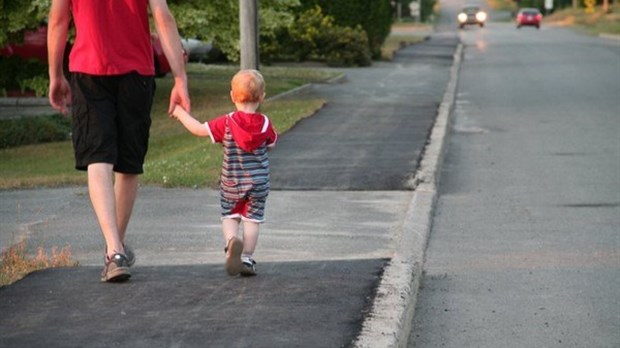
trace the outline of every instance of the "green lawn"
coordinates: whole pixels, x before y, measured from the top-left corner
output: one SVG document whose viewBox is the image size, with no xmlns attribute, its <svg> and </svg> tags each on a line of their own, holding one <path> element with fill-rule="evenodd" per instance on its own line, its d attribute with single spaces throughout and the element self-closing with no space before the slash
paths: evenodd
<svg viewBox="0 0 620 348">
<path fill-rule="evenodd" d="M 167 77 L 162 79 L 157 79 L 157 88 L 152 113 L 153 121 L 149 148 L 142 183 L 166 186 L 203 186 L 216 187 L 221 163 L 221 147 L 210 143 L 210 138 L 197 138 L 186 132 L 182 125 L 167 116 L 168 101 L 172 79 Z M 70 141 L 62 141 L 0 150 L 0 188 L 19 188 L 45 186 L 49 187 L 85 183 L 85 174 L 74 169 L 73 153 Z M 237 68 L 194 64 L 188 64 L 188 72 L 192 102 L 192 114 L 203 122 L 234 109 L 229 96 L 230 87 L 229 83 Z M 266 67 L 261 69 L 265 77 L 267 88 L 267 98 L 310 82 L 320 82 L 338 75 L 335 70 Z M 276 129 L 281 135 L 301 119 L 309 116 L 324 105 L 325 101 L 318 99 L 291 99 L 266 102 L 260 110 L 270 116 Z"/>
</svg>

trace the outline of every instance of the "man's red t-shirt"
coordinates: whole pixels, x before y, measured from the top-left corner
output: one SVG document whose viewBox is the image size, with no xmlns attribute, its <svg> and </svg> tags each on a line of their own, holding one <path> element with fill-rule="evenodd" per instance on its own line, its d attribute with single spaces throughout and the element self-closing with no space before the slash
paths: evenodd
<svg viewBox="0 0 620 348">
<path fill-rule="evenodd" d="M 148 11 L 148 0 L 71 0 L 73 18 L 76 28 L 76 38 L 69 59 L 69 71 L 104 76 L 126 74 L 134 71 L 142 75 L 149 76 L 154 74 L 153 52 L 150 35 Z"/>
</svg>

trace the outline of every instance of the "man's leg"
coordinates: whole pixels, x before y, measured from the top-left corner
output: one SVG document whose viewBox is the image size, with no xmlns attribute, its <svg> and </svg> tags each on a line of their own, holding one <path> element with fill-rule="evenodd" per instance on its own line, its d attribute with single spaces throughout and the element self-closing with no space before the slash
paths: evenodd
<svg viewBox="0 0 620 348">
<path fill-rule="evenodd" d="M 124 253 L 124 249 L 122 243 L 119 233 L 117 218 L 115 193 L 114 189 L 112 164 L 104 163 L 93 163 L 88 166 L 88 186 L 90 198 L 107 246 L 107 255 L 111 256 L 116 253 Z"/>
<path fill-rule="evenodd" d="M 130 219 L 137 194 L 139 180 L 139 176 L 135 174 L 130 174 L 116 173 L 114 186 L 116 207 L 117 229 L 119 238 L 122 244 L 124 241 L 127 227 Z"/>
</svg>

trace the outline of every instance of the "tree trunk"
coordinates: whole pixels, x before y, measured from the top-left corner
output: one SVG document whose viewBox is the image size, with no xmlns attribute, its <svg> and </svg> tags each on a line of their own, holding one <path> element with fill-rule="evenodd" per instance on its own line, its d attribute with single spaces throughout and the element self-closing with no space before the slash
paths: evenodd
<svg viewBox="0 0 620 348">
<path fill-rule="evenodd" d="M 239 0 L 240 14 L 240 69 L 259 69 L 258 28 L 258 0 Z"/>
</svg>

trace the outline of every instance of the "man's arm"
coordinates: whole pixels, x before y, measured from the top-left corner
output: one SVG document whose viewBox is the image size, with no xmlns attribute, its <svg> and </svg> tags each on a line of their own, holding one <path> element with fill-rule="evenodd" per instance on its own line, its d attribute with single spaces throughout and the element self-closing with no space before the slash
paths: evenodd
<svg viewBox="0 0 620 348">
<path fill-rule="evenodd" d="M 151 11 L 157 32 L 162 44 L 162 48 L 171 68 L 174 79 L 174 87 L 172 88 L 168 113 L 172 114 L 174 108 L 177 104 L 190 113 L 191 107 L 187 83 L 187 78 L 183 53 L 183 49 L 175 20 L 167 5 L 166 0 L 149 0 Z"/>
<path fill-rule="evenodd" d="M 50 86 L 49 84 L 49 98 L 51 106 L 66 115 L 68 111 L 67 107 L 71 102 L 71 93 L 69 84 L 64 75 L 63 66 L 64 53 L 67 39 L 67 35 L 70 18 L 70 0 L 52 0 L 48 21 L 48 34 L 47 38 Z"/>
</svg>

